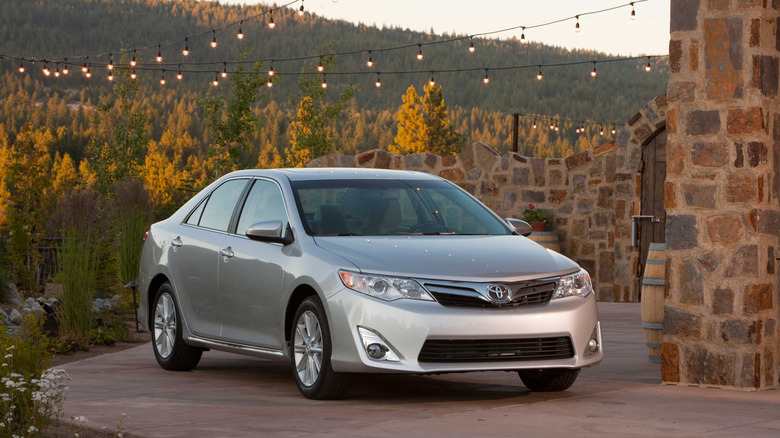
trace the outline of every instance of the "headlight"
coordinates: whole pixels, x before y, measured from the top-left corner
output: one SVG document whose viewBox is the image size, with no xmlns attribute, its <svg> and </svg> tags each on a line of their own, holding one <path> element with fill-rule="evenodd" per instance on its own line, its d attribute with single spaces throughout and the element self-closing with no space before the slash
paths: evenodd
<svg viewBox="0 0 780 438">
<path fill-rule="evenodd" d="M 593 290 L 591 280 L 589 275 L 586 271 L 581 269 L 578 273 L 573 275 L 564 277 L 559 280 L 557 287 L 553 296 L 553 299 L 562 298 L 572 296 L 587 297 Z"/>
<path fill-rule="evenodd" d="M 366 275 L 343 271 L 339 271 L 339 275 L 344 285 L 353 290 L 387 301 L 392 301 L 400 299 L 411 299 L 433 301 L 433 299 L 424 288 L 412 279 L 382 276 Z"/>
</svg>

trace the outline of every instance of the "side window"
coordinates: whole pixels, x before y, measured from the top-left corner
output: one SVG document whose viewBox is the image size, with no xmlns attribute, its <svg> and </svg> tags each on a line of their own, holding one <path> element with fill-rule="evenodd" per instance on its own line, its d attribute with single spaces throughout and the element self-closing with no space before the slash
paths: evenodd
<svg viewBox="0 0 780 438">
<path fill-rule="evenodd" d="M 244 235 L 248 227 L 256 223 L 270 221 L 278 220 L 282 222 L 283 229 L 287 226 L 288 220 L 281 192 L 278 186 L 270 181 L 260 180 L 256 180 L 248 195 L 240 216 L 237 228 L 236 233 L 240 235 Z"/>
<path fill-rule="evenodd" d="M 200 226 L 221 231 L 227 231 L 229 226 L 231 217 L 236 204 L 242 193 L 247 183 L 247 179 L 240 179 L 226 182 L 212 192 L 203 210 L 199 224 Z"/>
<path fill-rule="evenodd" d="M 202 212 L 207 201 L 202 201 L 198 206 L 191 214 L 188 219 L 187 218 L 186 224 L 194 225 L 198 226 L 202 213 Z"/>
</svg>

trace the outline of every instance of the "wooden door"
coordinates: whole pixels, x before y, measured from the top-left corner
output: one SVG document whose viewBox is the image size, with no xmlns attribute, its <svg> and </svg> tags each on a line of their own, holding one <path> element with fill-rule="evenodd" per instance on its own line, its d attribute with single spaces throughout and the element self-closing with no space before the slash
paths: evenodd
<svg viewBox="0 0 780 438">
<path fill-rule="evenodd" d="M 664 185 L 666 177 L 666 143 L 667 135 L 664 128 L 656 134 L 643 148 L 642 155 L 641 208 L 641 215 L 649 215 L 654 217 L 658 220 L 643 219 L 639 221 L 640 241 L 640 268 L 637 276 L 643 275 L 650 243 L 665 243 L 665 227 L 666 213 L 664 207 Z"/>
</svg>

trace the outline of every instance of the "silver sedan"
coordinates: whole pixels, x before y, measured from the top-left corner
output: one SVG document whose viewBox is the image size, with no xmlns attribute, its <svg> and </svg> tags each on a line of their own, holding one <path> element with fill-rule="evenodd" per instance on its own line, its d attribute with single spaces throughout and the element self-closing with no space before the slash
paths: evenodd
<svg viewBox="0 0 780 438">
<path fill-rule="evenodd" d="M 588 273 L 571 260 L 528 239 L 530 228 L 524 221 L 502 219 L 469 194 L 448 181 L 425 173 L 361 169 L 281 169 L 240 171 L 226 175 L 201 191 L 169 218 L 151 226 L 145 242 L 140 266 L 141 320 L 152 331 L 154 353 L 160 365 L 167 370 L 189 370 L 196 367 L 204 350 L 213 349 L 289 361 L 300 392 L 311 399 L 341 398 L 349 389 L 352 373 L 434 373 L 497 370 L 517 371 L 524 385 L 535 391 L 561 391 L 572 385 L 582 367 L 597 365 L 604 355 L 596 302 Z"/>
</svg>

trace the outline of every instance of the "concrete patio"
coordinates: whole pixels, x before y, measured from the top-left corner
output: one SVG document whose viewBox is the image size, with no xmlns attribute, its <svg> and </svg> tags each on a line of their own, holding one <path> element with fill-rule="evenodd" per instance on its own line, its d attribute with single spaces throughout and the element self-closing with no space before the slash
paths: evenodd
<svg viewBox="0 0 780 438">
<path fill-rule="evenodd" d="M 150 344 L 65 365 L 72 379 L 65 407 L 65 422 L 72 416 L 87 416 L 89 427 L 115 429 L 122 413 L 130 416 L 123 429 L 139 437 L 157 437 L 354 436 L 530 436 L 537 437 L 562 435 L 632 437 L 637 436 L 780 437 L 780 391 L 753 392 L 660 385 L 660 365 L 649 362 L 645 351 L 638 304 L 603 303 L 599 305 L 607 357 L 600 366 L 583 370 L 573 387 L 562 393 L 529 393 L 514 372 L 465 373 L 434 376 L 382 375 L 361 376 L 345 401 L 310 401 L 299 395 L 287 364 L 216 352 L 207 352 L 194 372 L 166 372 L 157 365 Z"/>
</svg>

